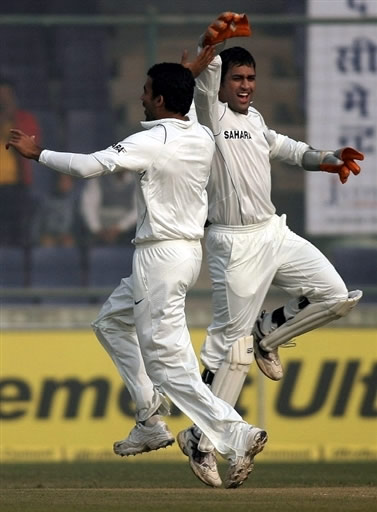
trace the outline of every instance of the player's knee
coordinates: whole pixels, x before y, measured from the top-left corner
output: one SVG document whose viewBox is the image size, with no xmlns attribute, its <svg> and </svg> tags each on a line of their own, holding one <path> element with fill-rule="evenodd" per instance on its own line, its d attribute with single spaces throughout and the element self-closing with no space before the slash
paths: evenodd
<svg viewBox="0 0 377 512">
<path fill-rule="evenodd" d="M 329 297 L 324 300 L 344 301 L 348 299 L 348 294 L 349 292 L 345 283 L 340 275 L 336 271 L 336 274 L 329 283 L 328 288 L 327 297 Z"/>
<path fill-rule="evenodd" d="M 307 297 L 311 304 L 320 303 L 334 303 L 343 302 L 348 299 L 349 292 L 345 284 L 340 277 L 339 280 L 335 282 L 329 283 L 326 287 L 322 287 L 320 290 L 316 289 L 313 294 L 308 294 Z"/>
<path fill-rule="evenodd" d="M 331 302 L 339 302 L 347 300 L 349 292 L 343 279 L 336 269 L 331 265 L 329 264 L 326 268 L 315 276 L 312 283 L 312 288 L 303 294 L 309 299 L 310 303 Z"/>
<path fill-rule="evenodd" d="M 339 275 L 339 279 L 336 282 L 332 284 L 331 288 L 331 296 L 332 300 L 339 302 L 345 301 L 348 299 L 349 291 L 346 285 L 341 277 Z"/>
</svg>

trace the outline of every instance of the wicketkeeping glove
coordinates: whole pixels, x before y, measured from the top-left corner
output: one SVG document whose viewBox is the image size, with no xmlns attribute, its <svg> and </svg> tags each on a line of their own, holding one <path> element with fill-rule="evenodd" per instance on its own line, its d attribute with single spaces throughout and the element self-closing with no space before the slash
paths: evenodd
<svg viewBox="0 0 377 512">
<path fill-rule="evenodd" d="M 304 153 L 302 163 L 303 169 L 314 171 L 323 171 L 331 173 L 337 173 L 342 184 L 345 184 L 351 172 L 355 175 L 360 174 L 360 166 L 353 160 L 364 160 L 364 154 L 351 147 L 346 147 L 335 150 L 337 151 L 329 151 L 309 150 Z"/>
<path fill-rule="evenodd" d="M 210 24 L 202 37 L 202 46 L 213 45 L 220 43 L 227 39 L 234 37 L 242 37 L 251 35 L 251 29 L 246 14 L 239 14 L 231 12 L 224 12 L 218 16 L 218 17 L 214 22 Z"/>
</svg>

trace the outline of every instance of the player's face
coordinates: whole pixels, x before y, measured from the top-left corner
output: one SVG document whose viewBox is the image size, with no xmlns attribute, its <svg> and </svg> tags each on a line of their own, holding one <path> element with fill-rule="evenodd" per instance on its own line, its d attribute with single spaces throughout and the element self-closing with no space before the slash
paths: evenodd
<svg viewBox="0 0 377 512">
<path fill-rule="evenodd" d="M 254 67 L 246 65 L 239 66 L 237 65 L 232 65 L 228 70 L 220 87 L 219 96 L 220 101 L 228 103 L 230 109 L 243 114 L 247 114 L 249 106 L 252 100 L 256 85 L 256 75 Z"/>
<path fill-rule="evenodd" d="M 160 97 L 154 98 L 152 88 L 152 79 L 149 76 L 144 84 L 143 93 L 141 97 L 142 104 L 144 108 L 145 120 L 148 121 L 157 120 L 157 111 L 156 109 L 159 102 Z"/>
</svg>

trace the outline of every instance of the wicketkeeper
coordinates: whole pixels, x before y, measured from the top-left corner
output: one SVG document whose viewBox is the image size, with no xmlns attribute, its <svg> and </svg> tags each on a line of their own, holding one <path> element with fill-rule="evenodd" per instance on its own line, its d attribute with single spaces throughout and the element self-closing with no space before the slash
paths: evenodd
<svg viewBox="0 0 377 512">
<path fill-rule="evenodd" d="M 224 48 L 224 41 L 231 37 L 251 35 L 245 15 L 227 12 L 221 14 L 208 28 L 199 40 L 199 49 L 206 45 L 214 46 L 217 54 L 208 66 L 197 78 L 194 98 L 198 120 L 213 131 L 217 144 L 207 191 L 209 196 L 208 231 L 206 241 L 207 257 L 212 286 L 213 318 L 201 351 L 201 359 L 205 369 L 202 377 L 215 394 L 235 406 L 254 356 L 261 371 L 270 379 L 279 380 L 284 375 L 277 348 L 298 336 L 348 314 L 361 298 L 362 291 L 349 291 L 334 267 L 318 249 L 288 228 L 285 215 L 278 216 L 271 200 L 271 161 L 275 159 L 301 167 L 307 171 L 336 173 L 343 185 L 359 174 L 360 168 L 356 160 L 363 160 L 363 154 L 350 146 L 333 150 L 317 150 L 302 142 L 296 141 L 269 128 L 260 113 L 251 105 L 256 83 L 256 65 L 253 56 L 242 47 Z M 205 482 L 216 473 L 212 448 L 197 427 L 193 426 L 180 433 L 177 437 L 183 452 L 189 456 L 190 464 L 196 475 Z M 270 313 L 260 312 L 267 293 L 272 284 L 287 292 L 292 297 L 285 305 Z M 188 445 L 197 449 L 187 450 Z"/>
</svg>

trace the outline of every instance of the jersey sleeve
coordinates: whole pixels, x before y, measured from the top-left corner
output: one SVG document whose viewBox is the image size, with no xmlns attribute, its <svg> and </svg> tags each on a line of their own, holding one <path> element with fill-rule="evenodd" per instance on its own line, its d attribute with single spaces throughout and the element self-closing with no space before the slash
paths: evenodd
<svg viewBox="0 0 377 512">
<path fill-rule="evenodd" d="M 309 145 L 305 142 L 297 141 L 285 135 L 280 134 L 273 130 L 268 128 L 261 115 L 264 128 L 264 135 L 270 147 L 270 160 L 276 159 L 288 163 L 288 164 L 302 166 L 302 162 L 303 154 L 309 149 Z"/>
<path fill-rule="evenodd" d="M 38 162 L 52 169 L 62 173 L 82 178 L 89 178 L 99 176 L 108 172 L 105 167 L 101 165 L 99 161 L 90 154 L 84 154 L 61 152 L 47 150 L 43 150 L 41 153 Z"/>
<path fill-rule="evenodd" d="M 209 128 L 216 135 L 220 134 L 219 115 L 219 109 L 218 94 L 220 86 L 221 70 L 221 58 L 217 55 L 202 73 L 196 78 L 196 85 L 194 93 L 194 98 L 198 121 Z"/>
<path fill-rule="evenodd" d="M 121 170 L 127 170 L 137 172 L 142 172 L 149 169 L 159 151 L 161 144 L 161 137 L 164 137 L 163 129 L 165 128 L 156 126 L 155 128 L 134 134 L 104 150 L 93 153 L 93 157 L 109 172 L 115 172 Z"/>
<path fill-rule="evenodd" d="M 156 126 L 154 129 L 144 131 L 132 135 L 120 142 L 113 145 L 106 149 L 89 154 L 72 153 L 43 150 L 40 155 L 39 162 L 48 167 L 59 172 L 82 178 L 91 178 L 123 170 L 127 170 L 141 172 L 148 169 L 153 161 L 161 146 L 161 142 L 165 135 L 164 128 Z"/>
</svg>

